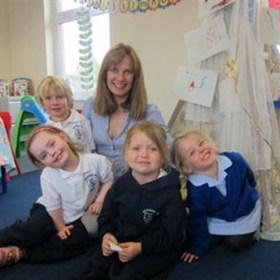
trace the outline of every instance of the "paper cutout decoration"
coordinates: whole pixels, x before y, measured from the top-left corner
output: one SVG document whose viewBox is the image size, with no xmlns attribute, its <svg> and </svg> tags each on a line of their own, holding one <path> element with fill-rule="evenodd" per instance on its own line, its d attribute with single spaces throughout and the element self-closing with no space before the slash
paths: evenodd
<svg viewBox="0 0 280 280">
<path fill-rule="evenodd" d="M 200 69 L 185 67 L 182 66 L 178 68 L 176 79 L 174 86 L 174 91 L 178 98 L 182 100 L 204 106 L 211 107 L 217 82 L 218 72 L 210 70 Z"/>
<path fill-rule="evenodd" d="M 269 0 L 269 7 L 272 8 L 276 9 L 280 9 L 280 0 Z"/>
<path fill-rule="evenodd" d="M 148 11 L 154 11 L 158 9 L 165 9 L 171 6 L 175 6 L 176 4 L 180 2 L 180 0 L 74 0 L 74 2 L 79 2 L 80 4 L 84 4 L 88 7 L 95 10 L 107 11 L 117 13 L 117 12 L 126 13 L 128 12 L 131 13 L 141 12 L 144 13 Z"/>
<path fill-rule="evenodd" d="M 198 17 L 200 18 L 205 17 L 211 13 L 219 10 L 236 1 L 234 0 L 200 0 L 198 13 Z M 243 0 L 241 1 L 246 1 L 244 0 Z"/>
<path fill-rule="evenodd" d="M 212 56 L 229 48 L 229 39 L 226 30 L 225 24 L 223 18 L 219 16 L 212 20 L 207 22 L 203 27 L 196 29 L 184 34 L 185 41 L 186 45 L 186 49 L 188 54 L 189 63 L 192 64 L 199 62 Z"/>
<path fill-rule="evenodd" d="M 278 10 L 265 7 L 260 7 L 259 14 L 258 35 L 261 42 L 268 45 L 279 45 L 280 43 L 280 31 L 279 18 L 279 14 Z"/>
</svg>

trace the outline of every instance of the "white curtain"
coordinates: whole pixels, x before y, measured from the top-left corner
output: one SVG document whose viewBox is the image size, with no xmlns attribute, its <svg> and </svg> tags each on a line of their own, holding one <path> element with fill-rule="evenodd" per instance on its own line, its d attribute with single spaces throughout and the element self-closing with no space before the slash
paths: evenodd
<svg viewBox="0 0 280 280">
<path fill-rule="evenodd" d="M 199 64 L 193 66 L 198 68 L 215 70 L 219 72 L 218 83 L 211 108 L 190 103 L 185 104 L 185 120 L 193 126 L 203 129 L 207 126 L 207 131 L 222 150 L 235 151 L 241 153 L 247 160 L 255 172 L 259 183 L 258 187 L 262 200 L 264 217 L 261 232 L 261 237 L 268 240 L 280 240 L 280 178 L 279 174 L 280 146 L 279 130 L 274 106 L 269 86 L 269 73 L 267 72 L 264 53 L 264 45 L 257 39 L 255 26 L 250 22 L 248 14 L 248 1 L 238 0 L 222 9 L 209 15 L 205 20 L 203 24 L 217 16 L 223 17 L 230 41 L 230 48 L 203 61 Z M 258 8 L 262 5 L 259 1 L 255 1 L 255 18 L 257 23 Z M 226 87 L 221 92 L 218 88 L 226 83 Z"/>
</svg>

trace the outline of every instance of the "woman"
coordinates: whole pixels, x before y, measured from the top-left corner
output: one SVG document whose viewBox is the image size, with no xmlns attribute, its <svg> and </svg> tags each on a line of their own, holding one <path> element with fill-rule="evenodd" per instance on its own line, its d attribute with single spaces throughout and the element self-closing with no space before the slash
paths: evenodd
<svg viewBox="0 0 280 280">
<path fill-rule="evenodd" d="M 97 153 L 104 155 L 111 160 L 115 177 L 119 177 L 123 172 L 124 166 L 122 152 L 122 148 L 127 130 L 141 120 L 145 119 L 160 125 L 168 135 L 167 143 L 170 145 L 172 141 L 169 131 L 157 106 L 147 103 L 147 95 L 141 62 L 137 53 L 131 46 L 120 43 L 110 49 L 105 56 L 99 73 L 95 98 L 89 98 L 85 103 L 83 109 L 83 114 L 90 120 L 92 131 Z"/>
</svg>

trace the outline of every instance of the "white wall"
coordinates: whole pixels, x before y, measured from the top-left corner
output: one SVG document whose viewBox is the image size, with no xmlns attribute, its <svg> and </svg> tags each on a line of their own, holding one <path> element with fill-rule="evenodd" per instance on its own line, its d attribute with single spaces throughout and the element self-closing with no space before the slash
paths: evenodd
<svg viewBox="0 0 280 280">
<path fill-rule="evenodd" d="M 173 96 L 171 90 L 175 77 L 178 66 L 187 64 L 187 55 L 183 38 L 183 34 L 188 31 L 199 26 L 199 22 L 197 19 L 197 1 L 183 1 L 164 10 L 148 11 L 145 13 L 126 14 L 116 13 L 112 13 L 110 18 L 111 36 L 111 43 L 113 45 L 119 42 L 130 44 L 138 51 L 143 65 L 147 89 L 149 97 L 149 101 L 157 104 L 162 112 L 167 123 L 177 103 L 177 98 Z M 46 61 L 46 45 L 48 45 L 48 56 L 51 42 L 46 41 L 44 31 L 45 26 L 44 13 L 44 4 L 43 0 L 30 1 L 31 0 L 22 0 L 18 1 L 0 2 L 0 35 L 4 33 L 4 37 L 8 38 L 2 50 L 2 40 L 0 40 L 0 58 L 2 58 L 3 53 L 10 52 L 11 56 L 9 60 L 10 69 L 8 79 L 15 77 L 25 76 L 31 78 L 34 82 L 35 88 L 45 75 L 52 74 L 49 65 L 52 62 Z M 6 18 L 3 7 L 7 3 L 8 11 L 8 15 Z M 8 31 L 8 35 L 4 32 L 9 25 Z"/>
<path fill-rule="evenodd" d="M 199 26 L 197 15 L 197 1 L 181 1 L 181 3 L 163 10 L 151 11 L 144 13 L 140 13 L 112 14 L 111 19 L 111 42 L 113 45 L 119 42 L 130 44 L 137 50 L 141 59 L 143 65 L 147 90 L 149 95 L 149 101 L 157 104 L 162 112 L 167 123 L 177 103 L 177 98 L 173 96 L 171 91 L 178 66 L 183 65 L 187 65 L 187 54 L 183 34 L 186 32 Z"/>
<path fill-rule="evenodd" d="M 8 20 L 7 13 L 7 2 L 5 1 L 0 1 L 0 79 L 9 79 L 9 62 L 10 58 L 9 43 Z"/>
<path fill-rule="evenodd" d="M 9 79 L 16 77 L 26 77 L 31 78 L 34 82 L 35 87 L 37 86 L 39 81 L 46 75 L 46 51 L 45 46 L 44 23 L 44 11 L 43 0 L 32 1 L 28 0 L 23 0 L 19 1 L 8 1 L 8 27 L 10 46 L 10 66 Z"/>
</svg>

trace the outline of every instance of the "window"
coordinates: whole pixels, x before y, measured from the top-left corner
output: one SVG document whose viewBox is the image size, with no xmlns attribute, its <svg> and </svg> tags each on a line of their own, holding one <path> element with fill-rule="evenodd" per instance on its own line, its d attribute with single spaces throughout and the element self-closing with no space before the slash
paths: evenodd
<svg viewBox="0 0 280 280">
<path fill-rule="evenodd" d="M 55 26 L 56 48 L 57 52 L 56 57 L 56 66 L 58 74 L 69 82 L 73 92 L 75 100 L 83 100 L 92 95 L 96 85 L 96 81 L 99 68 L 105 54 L 110 46 L 109 13 L 102 11 L 92 9 L 88 9 L 85 5 L 81 4 L 77 1 L 71 0 L 62 0 L 58 1 L 55 1 Z M 91 24 L 90 39 L 91 43 L 88 49 L 81 42 L 81 36 L 84 37 L 79 29 L 81 22 L 81 14 L 84 14 L 87 9 Z M 86 69 L 82 68 L 89 65 L 90 63 L 92 67 Z M 86 72 L 87 75 L 90 71 L 90 75 L 86 78 L 84 76 Z M 86 70 L 88 69 L 93 71 Z"/>
</svg>

